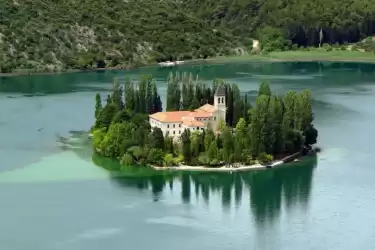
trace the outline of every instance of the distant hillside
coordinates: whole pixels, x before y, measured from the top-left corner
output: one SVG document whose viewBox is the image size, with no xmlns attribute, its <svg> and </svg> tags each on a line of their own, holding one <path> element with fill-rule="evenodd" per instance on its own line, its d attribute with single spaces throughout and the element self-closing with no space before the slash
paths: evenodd
<svg viewBox="0 0 375 250">
<path fill-rule="evenodd" d="M 0 69 L 2 73 L 25 70 L 38 71 L 60 71 L 66 69 L 76 69 L 98 67 L 134 66 L 159 61 L 210 57 L 215 56 L 248 53 L 252 47 L 252 38 L 259 40 L 262 51 L 286 50 L 300 46 L 318 46 L 322 37 L 322 44 L 349 43 L 356 42 L 375 33 L 375 0 L 200 0 L 19 0 L 0 0 Z"/>
<path fill-rule="evenodd" d="M 234 35 L 245 37 L 253 37 L 259 39 L 263 49 L 272 50 L 280 50 L 289 49 L 293 43 L 296 46 L 317 46 L 320 42 L 320 31 L 322 28 L 322 43 L 332 44 L 339 43 L 341 44 L 346 42 L 351 43 L 357 42 L 366 37 L 375 34 L 375 0 L 184 0 L 185 8 L 195 13 L 200 18 L 208 22 L 214 27 L 223 27 L 231 29 Z"/>
<path fill-rule="evenodd" d="M 9 72 L 19 69 L 32 69 L 38 71 L 47 71 L 62 70 L 67 68 L 104 67 L 135 65 L 164 60 L 177 59 L 203 58 L 216 55 L 234 54 L 237 47 L 241 47 L 240 40 L 224 29 L 216 30 L 188 12 L 183 10 L 181 5 L 171 0 L 62 0 L 0 0 L 0 65 L 2 73 Z"/>
</svg>

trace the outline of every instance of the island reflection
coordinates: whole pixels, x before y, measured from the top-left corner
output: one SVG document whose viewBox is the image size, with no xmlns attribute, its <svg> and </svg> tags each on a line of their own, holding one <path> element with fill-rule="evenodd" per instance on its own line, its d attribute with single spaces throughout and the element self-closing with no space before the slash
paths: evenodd
<svg viewBox="0 0 375 250">
<path fill-rule="evenodd" d="M 189 204 L 193 198 L 196 200 L 200 199 L 208 204 L 212 195 L 216 194 L 220 194 L 221 198 L 221 203 L 224 209 L 229 209 L 233 201 L 236 207 L 244 206 L 250 206 L 253 214 L 258 223 L 263 223 L 277 218 L 283 206 L 287 211 L 299 207 L 306 210 L 308 204 L 312 186 L 313 173 L 317 163 L 317 157 L 309 157 L 288 166 L 284 166 L 276 169 L 259 171 L 226 173 L 190 172 L 159 172 L 148 168 L 136 167 L 130 167 L 126 168 L 121 171 L 116 171 L 120 168 L 119 164 L 109 159 L 94 155 L 93 160 L 96 165 L 103 167 L 111 171 L 112 181 L 117 185 L 123 188 L 130 188 L 151 191 L 155 202 L 159 200 L 165 190 L 171 190 L 171 193 L 180 192 L 181 200 L 182 203 Z M 179 184 L 182 188 L 173 188 Z"/>
</svg>

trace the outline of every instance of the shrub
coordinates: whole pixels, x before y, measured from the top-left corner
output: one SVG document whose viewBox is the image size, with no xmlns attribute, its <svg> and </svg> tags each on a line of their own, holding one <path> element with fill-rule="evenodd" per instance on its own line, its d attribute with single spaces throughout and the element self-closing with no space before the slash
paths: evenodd
<svg viewBox="0 0 375 250">
<path fill-rule="evenodd" d="M 259 160 L 260 164 L 268 164 L 272 162 L 273 160 L 273 156 L 265 153 L 261 153 L 258 157 L 258 162 Z"/>
<path fill-rule="evenodd" d="M 131 166 L 135 164 L 134 158 L 128 153 L 125 153 L 121 158 L 120 162 L 122 166 L 123 165 L 126 166 Z"/>
</svg>

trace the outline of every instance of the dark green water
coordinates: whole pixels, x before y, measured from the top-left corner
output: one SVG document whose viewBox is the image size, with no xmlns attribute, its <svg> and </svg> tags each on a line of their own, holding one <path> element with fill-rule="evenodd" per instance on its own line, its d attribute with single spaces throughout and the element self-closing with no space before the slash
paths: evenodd
<svg viewBox="0 0 375 250">
<path fill-rule="evenodd" d="M 261 79 L 270 79 L 272 90 L 281 94 L 288 90 L 310 88 L 314 95 L 315 124 L 319 130 L 320 144 L 324 151 L 316 158 L 310 158 L 300 163 L 273 170 L 238 174 L 156 173 L 143 169 L 130 169 L 120 177 L 113 173 L 97 166 L 114 167 L 107 160 L 93 156 L 81 131 L 87 130 L 93 122 L 93 105 L 95 92 L 107 93 L 115 76 L 122 80 L 126 77 L 134 78 L 143 73 L 153 74 L 165 98 L 165 80 L 170 70 L 150 68 L 128 72 L 120 71 L 81 73 L 24 77 L 0 78 L 0 249 L 8 250 L 51 249 L 77 250 L 127 249 L 286 249 L 345 249 L 375 249 L 374 181 L 375 166 L 372 162 L 375 120 L 374 104 L 375 98 L 375 66 L 366 64 L 314 63 L 243 63 L 217 65 L 185 66 L 181 70 L 199 73 L 201 79 L 208 80 L 219 77 L 238 84 L 243 92 L 255 93 Z"/>
</svg>

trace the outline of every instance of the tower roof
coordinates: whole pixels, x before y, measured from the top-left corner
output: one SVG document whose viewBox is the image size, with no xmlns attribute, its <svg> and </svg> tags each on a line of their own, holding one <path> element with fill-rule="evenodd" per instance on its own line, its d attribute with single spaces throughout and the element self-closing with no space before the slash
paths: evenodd
<svg viewBox="0 0 375 250">
<path fill-rule="evenodd" d="M 225 96 L 226 94 L 225 87 L 223 85 L 219 85 L 216 90 L 215 95 L 218 96 Z"/>
</svg>

